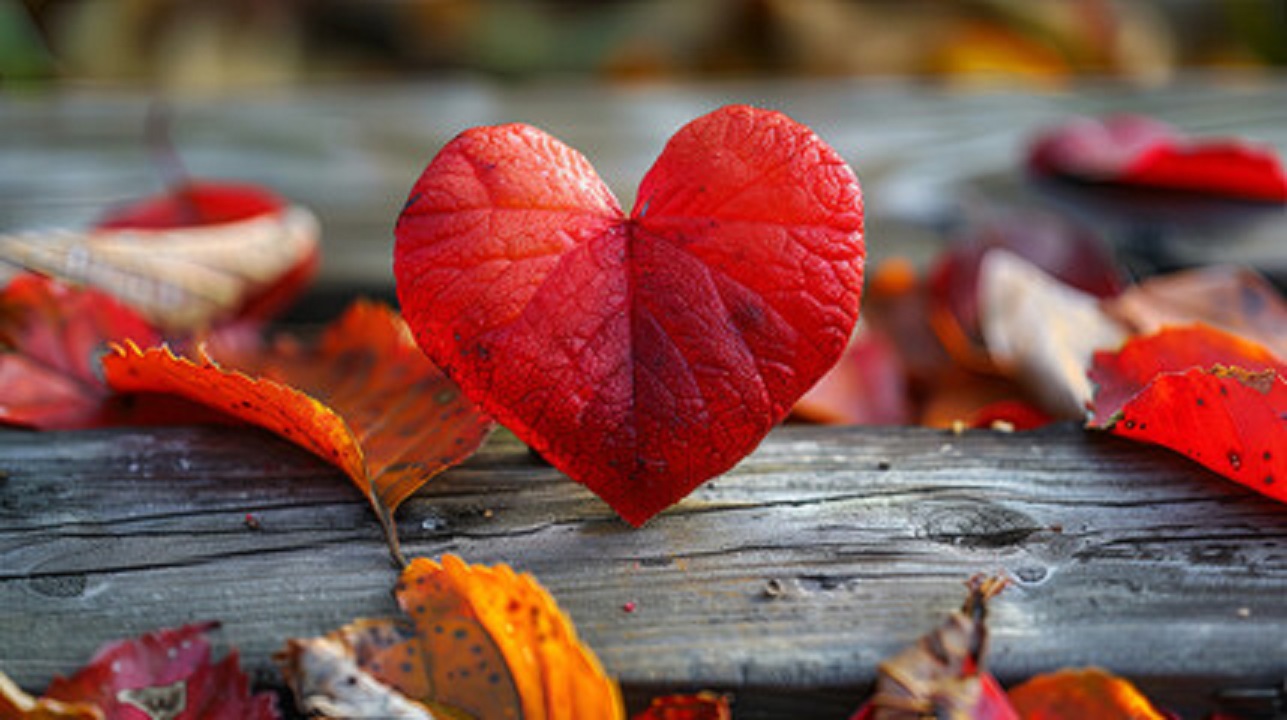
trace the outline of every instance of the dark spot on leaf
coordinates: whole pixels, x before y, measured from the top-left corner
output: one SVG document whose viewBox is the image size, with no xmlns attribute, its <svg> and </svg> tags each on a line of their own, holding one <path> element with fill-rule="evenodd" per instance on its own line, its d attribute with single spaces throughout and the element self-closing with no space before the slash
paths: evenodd
<svg viewBox="0 0 1287 720">
<path fill-rule="evenodd" d="M 494 685 L 499 684 L 501 680 L 500 674 L 493 672 L 488 677 L 488 682 Z"/>
<path fill-rule="evenodd" d="M 1205 399 L 1200 397 L 1199 396 L 1196 400 L 1196 404 L 1200 407 L 1205 406 Z"/>
<path fill-rule="evenodd" d="M 1128 430 L 1134 430 L 1136 427 L 1136 422 L 1133 420 L 1126 420 L 1124 423 L 1125 428 Z"/>
<path fill-rule="evenodd" d="M 414 668 L 410 662 L 403 662 L 400 667 L 404 674 L 410 674 Z"/>
<path fill-rule="evenodd" d="M 434 626 L 434 633 L 440 635 L 444 633 L 443 625 L 439 624 Z"/>
<path fill-rule="evenodd" d="M 456 640 L 464 640 L 467 636 L 467 632 L 464 628 L 460 628 L 454 631 L 453 636 Z"/>
<path fill-rule="evenodd" d="M 1267 462 L 1272 459 L 1272 453 L 1267 450 L 1262 453 L 1262 459 Z"/>
<path fill-rule="evenodd" d="M 484 650 L 480 644 L 476 644 L 471 647 L 471 652 L 476 655 L 482 655 Z"/>
</svg>

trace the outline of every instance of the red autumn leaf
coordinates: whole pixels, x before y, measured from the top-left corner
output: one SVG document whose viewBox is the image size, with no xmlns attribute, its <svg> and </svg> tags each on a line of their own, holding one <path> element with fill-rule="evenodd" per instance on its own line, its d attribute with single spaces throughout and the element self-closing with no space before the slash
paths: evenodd
<svg viewBox="0 0 1287 720">
<path fill-rule="evenodd" d="M 927 717 L 948 718 L 955 720 L 1019 720 L 997 681 L 983 667 L 987 644 L 987 602 L 1007 585 L 1004 579 L 975 577 L 970 581 L 967 599 L 960 610 L 952 612 L 940 626 L 900 653 L 880 665 L 874 695 L 850 720 L 916 720 Z"/>
<path fill-rule="evenodd" d="M 253 720 L 279 718 L 274 696 L 268 693 L 251 696 L 247 677 L 239 668 L 236 651 L 231 651 L 222 661 L 211 663 L 211 650 L 206 635 L 218 623 L 205 623 L 147 634 L 135 639 L 108 644 L 99 650 L 88 665 L 70 678 L 56 677 L 45 694 L 47 698 L 67 703 L 90 703 L 101 709 L 106 720 L 132 720 L 143 717 L 177 720 Z"/>
<path fill-rule="evenodd" d="M 1159 375 L 1142 391 L 1125 404 L 1109 426 L 1111 433 L 1130 439 L 1157 444 L 1179 452 L 1225 477 L 1282 502 L 1287 502 L 1287 380 L 1273 369 L 1257 372 L 1217 365 L 1209 369 L 1199 368 Z"/>
<path fill-rule="evenodd" d="M 132 341 L 147 344 L 157 341 L 157 333 L 136 313 L 104 293 L 91 289 L 76 289 L 44 277 L 26 274 L 18 276 L 0 293 L 0 422 L 42 429 L 64 429 L 96 426 L 105 422 L 102 406 L 110 393 L 99 376 L 98 361 L 110 342 Z"/>
<path fill-rule="evenodd" d="M 231 320 L 261 321 L 279 310 L 309 282 L 319 262 L 317 219 L 307 208 L 287 204 L 275 195 L 255 186 L 206 182 L 184 184 L 171 193 L 144 200 L 109 214 L 97 227 L 86 231 L 27 232 L 0 236 L 0 256 L 6 263 L 102 290 L 137 310 L 153 323 L 168 330 L 188 332 Z"/>
<path fill-rule="evenodd" d="M 1232 139 L 1189 139 L 1165 123 L 1142 116 L 1123 115 L 1100 119 L 1080 118 L 1046 131 L 1036 138 L 1030 150 L 1029 163 L 1036 172 L 1069 177 L 1084 181 L 1186 191 L 1231 198 L 1275 202 L 1287 202 L 1287 178 L 1277 157 L 1271 149 Z"/>
<path fill-rule="evenodd" d="M 249 219 L 256 216 L 281 212 L 287 204 L 281 197 L 259 186 L 249 184 L 201 181 L 183 183 L 166 193 L 109 210 L 96 224 L 99 229 L 166 229 L 215 225 Z"/>
<path fill-rule="evenodd" d="M 1023 720 L 1082 720 L 1090 718 L 1097 720 L 1170 720 L 1170 716 L 1160 711 L 1129 682 L 1096 668 L 1067 669 L 1033 678 L 1011 690 L 1008 697 Z"/>
<path fill-rule="evenodd" d="M 493 567 L 468 564 L 449 554 L 439 563 L 418 557 L 405 569 L 396 589 L 399 605 L 412 621 L 410 625 L 394 621 L 360 620 L 323 638 L 290 641 L 282 658 L 287 680 L 298 698 L 315 710 L 320 689 L 322 705 L 356 705 L 352 686 L 366 686 L 368 678 L 391 690 L 396 696 L 361 698 L 366 707 L 416 705 L 428 708 L 435 717 L 467 717 L 479 720 L 617 720 L 625 715 L 617 683 L 606 675 L 592 652 L 579 641 L 572 623 L 543 588 L 530 575 L 516 573 L 503 564 Z M 327 679 L 336 656 L 355 665 L 354 682 L 338 687 Z"/>
<path fill-rule="evenodd" d="M 1287 364 L 1261 345 L 1241 337 L 1208 326 L 1193 325 L 1166 329 L 1151 335 L 1132 338 L 1117 352 L 1102 351 L 1095 354 L 1088 376 L 1097 387 L 1092 406 L 1092 424 L 1103 427 L 1111 423 L 1115 414 L 1134 396 L 1141 392 L 1160 374 L 1183 372 L 1192 368 L 1209 369 L 1216 365 L 1238 367 L 1248 371 L 1272 370 L 1287 377 Z"/>
<path fill-rule="evenodd" d="M 423 350 L 459 383 L 469 396 L 562 471 L 592 489 L 633 525 L 642 523 L 751 452 L 794 403 L 841 356 L 857 318 L 864 256 L 861 195 L 855 176 L 838 155 L 811 131 L 778 113 L 734 105 L 699 118 L 676 133 L 641 184 L 635 209 L 629 218 L 583 156 L 535 128 L 517 124 L 468 130 L 443 148 L 414 186 L 396 227 L 395 273 L 401 305 Z"/>
<path fill-rule="evenodd" d="M 1051 423 L 1055 420 L 1043 411 L 1022 400 L 1001 400 L 981 408 L 973 413 L 966 422 L 970 428 L 999 429 L 1007 429 L 1019 431 L 1030 430 L 1042 427 Z"/>
<path fill-rule="evenodd" d="M 728 696 L 705 692 L 688 695 L 673 695 L 654 698 L 647 709 L 633 716 L 631 720 L 733 720 Z"/>
<path fill-rule="evenodd" d="M 380 520 L 395 556 L 400 556 L 392 516 L 398 506 L 433 476 L 471 456 L 487 437 L 493 426 L 417 348 L 402 320 L 388 307 L 359 301 L 326 330 L 315 348 L 305 348 L 287 341 L 256 357 L 228 357 L 229 364 L 247 372 L 228 369 L 205 357 L 196 362 L 176 356 L 164 347 L 142 350 L 131 344 L 102 359 L 108 382 L 117 392 L 175 394 L 274 432 L 341 468 L 369 499 Z"/>
</svg>

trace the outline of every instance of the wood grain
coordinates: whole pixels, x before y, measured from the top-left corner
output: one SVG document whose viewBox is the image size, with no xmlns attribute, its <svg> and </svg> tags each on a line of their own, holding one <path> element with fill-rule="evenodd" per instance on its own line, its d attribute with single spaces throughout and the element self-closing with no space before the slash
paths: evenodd
<svg viewBox="0 0 1287 720">
<path fill-rule="evenodd" d="M 535 574 L 571 615 L 583 636 L 635 699 L 684 686 L 734 691 L 738 718 L 844 717 L 861 702 L 879 660 L 932 626 L 962 599 L 964 579 L 977 572 L 1007 572 L 1016 582 L 994 603 L 992 666 L 1004 682 L 1067 665 L 1099 664 L 1132 678 L 1179 711 L 1194 715 L 1236 701 L 1269 718 L 1287 671 L 1287 527 L 1283 508 L 1171 454 L 1062 426 L 1028 435 L 976 431 L 958 435 L 923 429 L 780 428 L 745 462 L 639 530 L 632 530 L 590 494 L 532 456 L 508 434 L 501 434 L 465 465 L 443 475 L 403 506 L 398 520 L 408 555 L 457 553 L 474 562 L 506 562 Z M 275 438 L 249 428 L 184 427 L 41 434 L 0 430 L 0 668 L 31 690 L 79 666 L 105 640 L 210 617 L 222 620 L 221 641 L 238 647 L 260 685 L 278 684 L 270 656 L 287 637 L 323 633 L 356 617 L 391 615 L 394 571 L 365 501 L 336 470 Z"/>
</svg>

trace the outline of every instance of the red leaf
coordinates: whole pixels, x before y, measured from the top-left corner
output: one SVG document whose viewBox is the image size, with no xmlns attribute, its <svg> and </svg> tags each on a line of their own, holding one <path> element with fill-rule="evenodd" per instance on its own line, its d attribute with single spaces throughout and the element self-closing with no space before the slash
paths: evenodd
<svg viewBox="0 0 1287 720">
<path fill-rule="evenodd" d="M 631 720 L 732 720 L 732 715 L 728 697 L 707 692 L 688 695 L 673 695 L 654 698 L 647 709 L 633 716 Z"/>
<path fill-rule="evenodd" d="M 1030 166 L 1038 172 L 1065 176 L 1085 181 L 1187 191 L 1241 199 L 1278 202 L 1287 201 L 1287 177 L 1274 151 L 1237 140 L 1194 140 L 1186 138 L 1169 125 L 1146 117 L 1125 115 L 1101 119 L 1078 119 L 1044 132 L 1034 141 L 1029 158 Z"/>
<path fill-rule="evenodd" d="M 185 183 L 164 194 L 144 199 L 109 211 L 96 225 L 101 229 L 162 229 L 219 224 L 247 219 L 259 215 L 281 212 L 287 204 L 281 197 L 259 186 L 248 184 L 203 181 Z"/>
<path fill-rule="evenodd" d="M 1117 352 L 1096 352 L 1088 375 L 1097 386 L 1093 404 L 1092 424 L 1103 427 L 1111 423 L 1114 415 L 1134 396 L 1161 374 L 1183 372 L 1193 368 L 1208 369 L 1218 364 L 1253 371 L 1273 370 L 1287 376 L 1287 365 L 1264 347 L 1241 337 L 1202 324 L 1165 329 L 1155 334 L 1131 339 Z"/>
<path fill-rule="evenodd" d="M 45 696 L 63 702 L 88 702 L 102 709 L 107 720 L 134 720 L 140 718 L 171 718 L 175 720 L 249 720 L 279 718 L 274 696 L 270 694 L 250 695 L 247 676 L 239 669 L 236 652 L 231 652 L 220 662 L 213 664 L 206 634 L 218 623 L 205 623 L 143 635 L 138 638 L 108 644 L 99 650 L 88 665 L 70 678 L 55 678 Z"/>
<path fill-rule="evenodd" d="M 0 294 L 0 389 L 0 422 L 45 429 L 62 429 L 97 426 L 103 422 L 103 404 L 109 393 L 99 376 L 98 361 L 110 342 L 133 341 L 148 344 L 158 341 L 156 332 L 136 313 L 104 293 L 90 289 L 75 289 L 41 276 L 26 274 L 16 277 Z"/>
<path fill-rule="evenodd" d="M 401 304 L 422 348 L 481 406 L 568 475 L 597 493 L 628 521 L 638 525 L 748 454 L 842 353 L 857 317 L 863 268 L 862 207 L 858 182 L 839 156 L 808 129 L 777 113 L 735 105 L 697 119 L 676 133 L 640 185 L 638 205 L 628 219 L 584 157 L 533 127 L 514 125 L 472 129 L 446 145 L 418 180 L 396 227 L 395 271 Z"/>
<path fill-rule="evenodd" d="M 1210 369 L 1194 368 L 1187 371 L 1161 374 L 1122 408 L 1109 429 L 1122 437 L 1161 445 L 1181 453 L 1221 475 L 1282 502 L 1287 502 L 1287 383 L 1281 375 L 1270 369 L 1259 373 L 1217 365 Z"/>
</svg>

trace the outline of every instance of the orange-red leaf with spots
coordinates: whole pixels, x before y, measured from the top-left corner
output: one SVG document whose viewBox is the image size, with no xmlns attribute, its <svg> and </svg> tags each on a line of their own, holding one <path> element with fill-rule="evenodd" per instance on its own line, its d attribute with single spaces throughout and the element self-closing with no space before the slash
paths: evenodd
<svg viewBox="0 0 1287 720">
<path fill-rule="evenodd" d="M 266 352 L 230 355 L 220 364 L 205 356 L 195 361 L 176 356 L 165 348 L 121 347 L 103 360 L 108 384 L 121 393 L 171 393 L 203 404 L 278 434 L 338 466 L 366 494 L 384 526 L 394 553 L 398 553 L 391 515 L 401 503 L 434 475 L 471 456 L 494 427 L 416 347 L 400 317 L 386 306 L 359 301 L 326 330 L 315 347 L 283 340 Z"/>
</svg>

